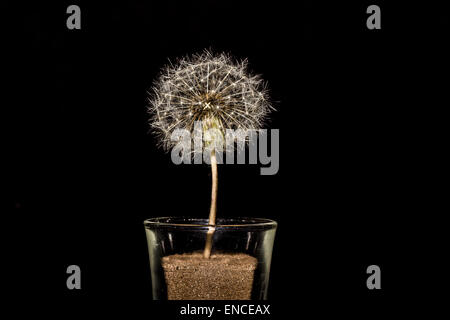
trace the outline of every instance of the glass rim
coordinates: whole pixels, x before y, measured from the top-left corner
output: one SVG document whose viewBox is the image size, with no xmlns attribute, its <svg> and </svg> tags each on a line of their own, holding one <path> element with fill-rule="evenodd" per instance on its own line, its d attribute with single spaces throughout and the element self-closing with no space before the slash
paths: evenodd
<svg viewBox="0 0 450 320">
<path fill-rule="evenodd" d="M 277 226 L 277 222 L 273 220 L 265 218 L 242 217 L 222 218 L 217 219 L 218 224 L 212 225 L 208 224 L 208 219 L 204 218 L 184 217 L 156 217 L 144 220 L 145 227 L 172 227 L 195 228 L 207 228 L 211 227 L 220 228 L 242 228 L 263 227 L 268 228 Z M 184 223 L 181 221 L 186 221 Z M 199 223 L 204 222 L 206 223 Z"/>
</svg>

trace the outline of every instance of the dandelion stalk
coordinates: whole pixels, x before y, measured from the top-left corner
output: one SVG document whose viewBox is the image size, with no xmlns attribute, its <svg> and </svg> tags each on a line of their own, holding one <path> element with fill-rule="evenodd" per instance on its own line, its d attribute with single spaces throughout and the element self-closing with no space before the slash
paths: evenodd
<svg viewBox="0 0 450 320">
<path fill-rule="evenodd" d="M 218 187 L 218 177 L 217 158 L 214 149 L 211 153 L 211 168 L 212 180 L 211 199 L 211 203 L 209 216 L 209 220 L 208 224 L 210 225 L 207 235 L 206 242 L 203 254 L 205 258 L 209 258 L 211 253 L 212 245 L 212 241 L 215 229 L 216 219 L 216 215 Z"/>
</svg>

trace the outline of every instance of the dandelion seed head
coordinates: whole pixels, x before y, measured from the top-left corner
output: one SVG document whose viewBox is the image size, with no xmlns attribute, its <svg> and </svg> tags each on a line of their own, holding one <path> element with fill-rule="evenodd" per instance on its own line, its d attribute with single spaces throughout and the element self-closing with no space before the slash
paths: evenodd
<svg viewBox="0 0 450 320">
<path fill-rule="evenodd" d="M 179 59 L 175 65 L 170 64 L 164 67 L 158 79 L 154 82 L 149 99 L 150 126 L 158 137 L 161 145 L 167 152 L 178 142 L 170 140 L 174 129 L 187 129 L 193 136 L 195 121 L 201 121 L 203 126 L 203 134 L 210 129 L 215 129 L 219 133 L 212 135 L 204 135 L 204 140 L 218 142 L 216 149 L 228 147 L 224 138 L 227 129 L 248 131 L 262 128 L 266 119 L 272 108 L 270 104 L 266 85 L 260 76 L 251 74 L 248 70 L 247 61 L 236 61 L 228 54 L 214 54 L 205 50 L 203 53 Z"/>
</svg>

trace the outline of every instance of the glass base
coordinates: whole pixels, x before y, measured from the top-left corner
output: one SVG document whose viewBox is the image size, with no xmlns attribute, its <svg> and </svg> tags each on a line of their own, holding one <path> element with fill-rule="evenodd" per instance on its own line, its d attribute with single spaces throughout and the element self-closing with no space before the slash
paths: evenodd
<svg viewBox="0 0 450 320">
<path fill-rule="evenodd" d="M 274 238 L 277 224 L 273 220 L 249 218 L 219 219 L 214 227 L 212 251 L 210 258 L 205 258 L 203 254 L 207 233 L 211 226 L 207 225 L 207 219 L 178 218 L 155 218 L 144 221 L 147 236 L 150 260 L 153 295 L 153 300 L 261 300 L 267 298 L 267 290 L 269 279 L 270 265 Z"/>
</svg>

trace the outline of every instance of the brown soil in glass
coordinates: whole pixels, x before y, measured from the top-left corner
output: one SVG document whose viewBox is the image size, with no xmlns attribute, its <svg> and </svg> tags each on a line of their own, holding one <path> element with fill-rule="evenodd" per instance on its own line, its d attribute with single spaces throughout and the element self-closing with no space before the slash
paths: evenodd
<svg viewBox="0 0 450 320">
<path fill-rule="evenodd" d="M 169 300 L 249 300 L 251 297 L 254 273 L 257 263 L 257 259 L 246 254 L 226 254 L 224 253 L 212 254 L 209 259 L 204 258 L 202 253 L 191 253 L 189 254 L 178 254 L 167 256 L 162 258 L 162 265 L 164 272 Z"/>
</svg>

